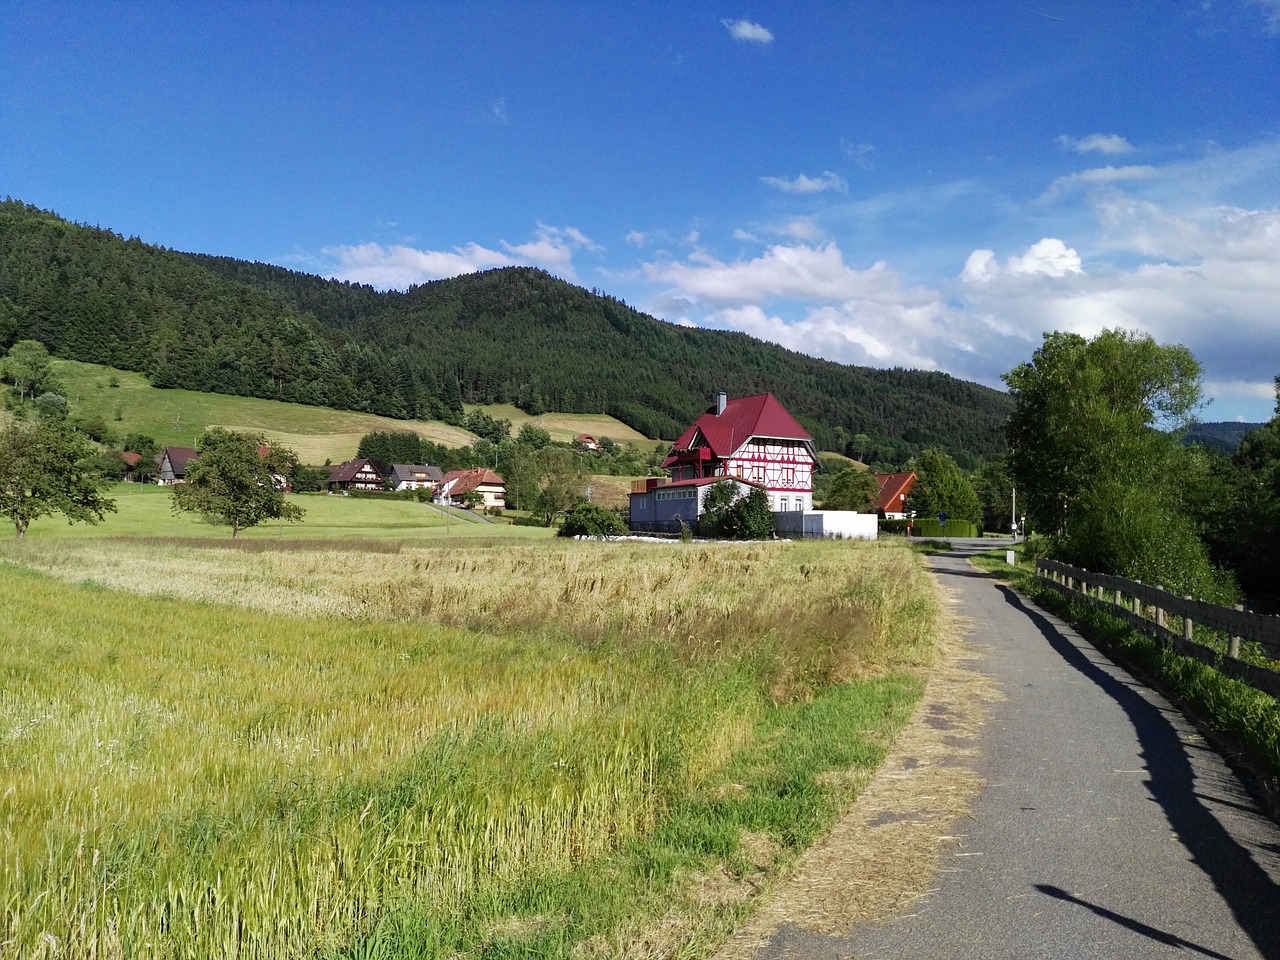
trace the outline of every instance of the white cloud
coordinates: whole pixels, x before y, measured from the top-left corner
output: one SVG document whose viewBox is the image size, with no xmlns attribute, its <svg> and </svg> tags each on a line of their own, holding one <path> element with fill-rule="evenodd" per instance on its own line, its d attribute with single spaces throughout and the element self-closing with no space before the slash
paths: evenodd
<svg viewBox="0 0 1280 960">
<path fill-rule="evenodd" d="M 875 149 L 874 145 L 867 143 L 861 143 L 855 144 L 847 140 L 841 140 L 841 149 L 844 154 L 864 169 L 871 170 L 874 165 L 871 156 Z"/>
<path fill-rule="evenodd" d="M 762 45 L 770 43 L 775 39 L 771 31 L 759 24 L 746 19 L 732 20 L 721 20 L 721 23 L 735 40 L 757 43 Z"/>
<path fill-rule="evenodd" d="M 1132 165 L 1121 167 L 1108 166 L 1074 173 L 1055 179 L 1041 196 L 1039 202 L 1046 203 L 1057 199 L 1079 186 L 1089 186 L 1103 184 L 1111 184 L 1127 181 L 1151 179 L 1157 175 L 1157 169 L 1151 166 Z"/>
<path fill-rule="evenodd" d="M 352 246 L 344 245 L 326 247 L 322 252 L 337 261 L 332 275 L 341 280 L 365 284 L 384 289 L 404 289 L 415 284 L 512 264 L 513 260 L 504 254 L 472 243 L 447 251 L 425 251 L 402 245 L 384 246 L 376 242 Z"/>
<path fill-rule="evenodd" d="M 506 97 L 501 97 L 491 103 L 490 108 L 491 113 L 497 120 L 505 122 L 508 117 Z"/>
<path fill-rule="evenodd" d="M 777 299 L 809 301 L 839 300 L 886 295 L 899 284 L 897 278 L 881 262 L 862 272 L 844 264 L 842 253 L 834 243 L 821 246 L 779 244 L 770 247 L 760 257 L 728 263 L 721 262 L 703 250 L 691 255 L 687 261 L 646 264 L 643 269 L 647 277 L 697 301 L 722 307 L 764 303 Z"/>
<path fill-rule="evenodd" d="M 625 241 L 630 244 L 639 247 L 643 247 L 647 241 L 647 236 L 644 232 L 632 230 L 625 237 Z"/>
<path fill-rule="evenodd" d="M 823 192 L 833 190 L 844 193 L 848 190 L 848 183 L 835 172 L 826 171 L 819 177 L 812 177 L 802 174 L 792 180 L 778 177 L 766 176 L 760 178 L 761 182 L 787 193 L 804 194 Z"/>
<path fill-rule="evenodd" d="M 1069 274 L 1079 274 L 1083 272 L 1081 259 L 1075 250 L 1056 238 L 1044 238 L 1029 247 L 1025 253 L 1008 257 L 1003 267 L 997 263 L 994 251 L 983 249 L 973 251 L 967 259 L 960 276 L 964 283 L 991 283 L 1003 276 L 1043 276 L 1061 278 Z"/>
<path fill-rule="evenodd" d="M 1081 153 L 1094 152 L 1110 155 L 1129 153 L 1134 151 L 1134 147 L 1122 136 L 1115 134 L 1106 134 L 1097 133 L 1078 139 L 1063 135 L 1058 137 L 1059 144 L 1065 148 Z"/>
<path fill-rule="evenodd" d="M 505 253 L 472 243 L 446 251 L 419 250 L 405 245 L 384 245 L 375 243 L 327 246 L 322 252 L 334 262 L 330 272 L 338 279 L 371 285 L 383 289 L 403 289 L 416 284 L 504 266 L 525 265 L 540 267 L 571 281 L 577 281 L 572 261 L 573 252 L 579 248 L 599 252 L 602 248 L 575 227 L 560 228 L 538 223 L 535 239 L 521 244 L 502 243 Z"/>
</svg>

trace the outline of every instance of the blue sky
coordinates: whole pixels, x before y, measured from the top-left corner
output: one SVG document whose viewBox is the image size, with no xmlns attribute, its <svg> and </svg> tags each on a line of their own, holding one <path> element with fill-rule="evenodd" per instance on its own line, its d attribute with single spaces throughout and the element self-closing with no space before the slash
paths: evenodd
<svg viewBox="0 0 1280 960">
<path fill-rule="evenodd" d="M 1204 366 L 1208 420 L 1267 420 L 1280 367 L 1280 0 L 1037 0 L 965 4 L 903 0 L 764 3 L 147 3 L 0 2 L 0 192 L 165 247 L 257 260 L 391 288 L 509 263 L 533 264 L 672 322 L 737 330 L 842 363 L 936 369 L 998 387 L 1002 373 L 1031 356 L 1045 330 L 1133 329 L 1189 346 Z"/>
</svg>

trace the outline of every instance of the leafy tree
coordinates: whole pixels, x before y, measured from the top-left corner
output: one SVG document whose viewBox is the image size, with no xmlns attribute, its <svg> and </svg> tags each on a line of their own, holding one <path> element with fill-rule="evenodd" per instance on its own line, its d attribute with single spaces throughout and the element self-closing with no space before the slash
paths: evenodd
<svg viewBox="0 0 1280 960">
<path fill-rule="evenodd" d="M 297 468 L 297 457 L 286 448 L 269 447 L 261 434 L 235 432 L 213 426 L 200 437 L 196 445 L 198 457 L 189 462 L 185 483 L 173 486 L 173 512 L 192 512 L 201 515 L 207 522 L 231 526 L 233 539 L 243 530 L 269 519 L 300 520 L 304 514 L 302 508 L 286 500 L 279 477 L 291 475 Z"/>
<path fill-rule="evenodd" d="M 96 523 L 108 512 L 115 512 L 116 504 L 104 492 L 110 481 L 101 471 L 93 447 L 83 436 L 72 431 L 62 421 L 48 419 L 33 423 L 15 422 L 0 432 L 0 511 L 14 523 L 17 539 L 23 539 L 31 521 L 42 516 L 58 513 L 66 517 L 69 523 L 81 522 Z"/>
<path fill-rule="evenodd" d="M 548 446 L 537 451 L 533 456 L 533 471 L 537 478 L 538 488 L 535 509 L 545 520 L 549 527 L 556 517 L 584 498 L 585 484 L 585 474 L 572 450 L 562 447 Z"/>
<path fill-rule="evenodd" d="M 62 420 L 67 418 L 69 410 L 69 405 L 66 397 L 56 393 L 46 392 L 39 395 L 35 401 L 35 406 L 40 415 L 47 418 Z"/>
<path fill-rule="evenodd" d="M 821 509 L 866 512 L 874 507 L 878 490 L 878 485 L 874 474 L 868 470 L 848 467 L 839 471 L 826 483 Z"/>
<path fill-rule="evenodd" d="M 482 410 L 477 409 L 470 412 L 464 417 L 463 424 L 466 429 L 480 437 L 496 444 L 510 435 L 511 421 L 507 419 L 496 419 Z"/>
<path fill-rule="evenodd" d="M 1157 427 L 1180 429 L 1192 421 L 1201 404 L 1199 364 L 1184 346 L 1158 346 L 1151 337 L 1108 330 L 1090 341 L 1071 333 L 1048 333 L 1031 361 L 1018 366 L 1004 377 L 1016 405 L 1006 427 L 1010 443 L 1010 469 L 1035 527 L 1064 536 L 1078 512 L 1092 503 L 1092 492 L 1101 478 L 1121 472 L 1127 484 L 1151 483 L 1169 455 L 1169 439 Z"/>
<path fill-rule="evenodd" d="M 1007 457 L 1000 457 L 983 464 L 972 479 L 982 510 L 982 530 L 1009 533 L 1012 529 L 1013 494 L 1014 490 L 1012 478 L 1009 473 Z"/>
<path fill-rule="evenodd" d="M 531 424 L 524 424 L 517 435 L 517 442 L 535 450 L 539 450 L 550 445 L 552 441 L 549 431 Z"/>
<path fill-rule="evenodd" d="M 29 395 L 33 397 L 42 392 L 60 392 L 62 388 L 52 371 L 48 350 L 43 343 L 33 340 L 20 340 L 10 348 L 4 365 L 5 377 L 11 381 L 23 400 Z"/>
<path fill-rule="evenodd" d="M 972 483 L 952 458 L 939 449 L 927 449 L 907 465 L 917 476 L 917 482 L 908 499 L 908 507 L 923 517 L 934 517 L 946 512 L 948 519 L 965 520 L 979 525 L 982 519 L 980 503 Z"/>
<path fill-rule="evenodd" d="M 738 485 L 734 481 L 724 480 L 711 484 L 704 496 L 701 525 L 717 536 L 726 539 L 759 540 L 771 538 L 775 531 L 773 518 L 767 493 L 761 488 L 752 486 L 746 494 L 740 494 Z"/>
<path fill-rule="evenodd" d="M 567 537 L 605 537 L 626 535 L 627 525 L 615 510 L 587 502 L 582 502 L 570 509 L 557 535 Z"/>
<path fill-rule="evenodd" d="M 1225 603 L 1236 594 L 1232 581 L 1215 570 L 1188 514 L 1185 489 L 1186 461 L 1176 435 L 1192 420 L 1201 404 L 1199 364 L 1185 347 L 1157 345 L 1149 336 L 1106 330 L 1091 340 L 1069 333 L 1048 333 L 1033 358 L 1004 376 L 1016 405 L 1009 422 L 1010 469 L 1033 527 L 1051 533 L 1051 548 L 1061 559 L 1080 566 L 1161 585 L 1176 592 Z"/>
</svg>

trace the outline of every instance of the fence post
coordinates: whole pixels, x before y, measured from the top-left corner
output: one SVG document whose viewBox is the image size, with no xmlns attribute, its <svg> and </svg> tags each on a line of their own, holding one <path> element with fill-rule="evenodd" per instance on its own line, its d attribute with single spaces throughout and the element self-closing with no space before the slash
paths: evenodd
<svg viewBox="0 0 1280 960">
<path fill-rule="evenodd" d="M 1157 602 L 1156 607 L 1156 621 L 1159 627 L 1164 628 L 1167 626 L 1166 621 L 1166 615 L 1164 610 Z M 1164 590 L 1163 586 L 1157 586 L 1157 591 L 1162 591 Z"/>
<path fill-rule="evenodd" d="M 1229 640 L 1228 656 L 1234 659 L 1238 659 L 1240 647 L 1241 637 L 1232 635 Z M 1244 605 L 1237 602 L 1234 606 L 1235 610 L 1242 612 L 1244 611 Z"/>
<path fill-rule="evenodd" d="M 1183 639 L 1189 641 L 1193 640 L 1193 632 L 1194 624 L 1192 619 L 1189 615 L 1184 615 L 1183 622 Z M 1184 600 L 1190 601 L 1192 598 L 1185 595 Z"/>
</svg>

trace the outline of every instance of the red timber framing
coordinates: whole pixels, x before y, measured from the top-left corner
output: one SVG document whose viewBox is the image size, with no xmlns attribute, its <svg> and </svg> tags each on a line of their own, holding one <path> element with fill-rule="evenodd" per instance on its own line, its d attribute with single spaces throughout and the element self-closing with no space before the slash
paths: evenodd
<svg viewBox="0 0 1280 960">
<path fill-rule="evenodd" d="M 774 511 L 812 510 L 813 473 L 820 467 L 813 440 L 770 393 L 731 400 L 721 393 L 715 406 L 697 420 L 674 445 L 664 464 L 673 481 L 711 477 L 734 477 L 763 486 L 769 494 Z"/>
</svg>

